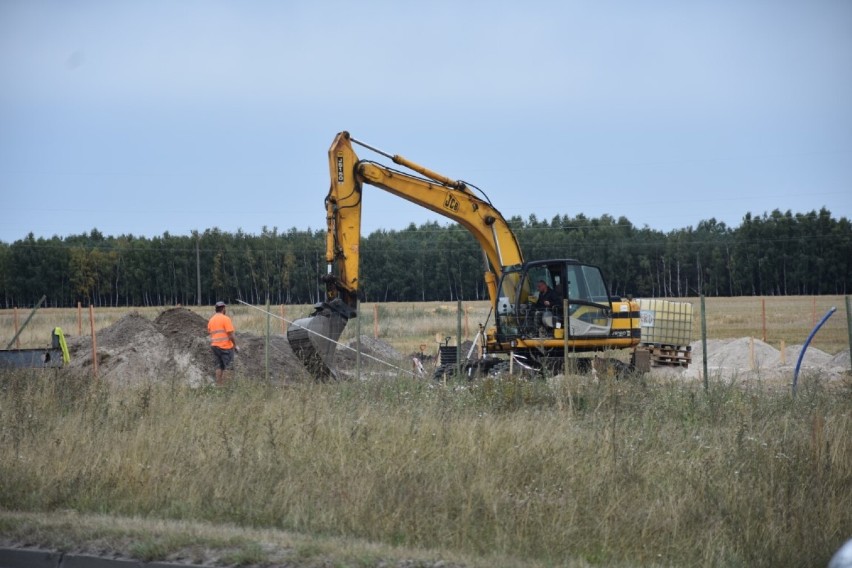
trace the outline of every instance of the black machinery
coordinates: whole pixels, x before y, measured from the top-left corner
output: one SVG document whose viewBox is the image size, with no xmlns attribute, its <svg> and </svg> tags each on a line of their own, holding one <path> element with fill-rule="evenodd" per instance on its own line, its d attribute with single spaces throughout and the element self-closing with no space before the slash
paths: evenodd
<svg viewBox="0 0 852 568">
<path fill-rule="evenodd" d="M 15 342 L 34 314 L 45 300 L 47 296 L 43 296 L 16 334 L 8 344 L 5 350 L 0 350 L 0 369 L 41 368 L 56 368 L 61 367 L 69 361 L 69 355 L 63 332 L 59 327 L 54 328 L 51 337 L 51 346 L 47 348 L 10 349 Z"/>
</svg>

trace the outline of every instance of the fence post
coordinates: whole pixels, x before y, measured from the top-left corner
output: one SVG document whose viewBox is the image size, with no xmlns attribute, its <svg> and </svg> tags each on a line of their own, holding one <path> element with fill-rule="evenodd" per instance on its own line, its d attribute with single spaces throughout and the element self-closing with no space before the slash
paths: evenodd
<svg viewBox="0 0 852 568">
<path fill-rule="evenodd" d="M 361 323 L 362 317 L 356 317 L 356 380 L 360 382 L 361 378 Z M 357 315 L 360 311 L 360 301 L 356 296 L 355 303 L 355 312 Z"/>
<path fill-rule="evenodd" d="M 92 356 L 93 374 L 95 378 L 98 378 L 98 370 L 97 347 L 97 343 L 95 330 L 94 317 L 94 312 L 92 304 L 90 302 L 89 306 L 89 310 L 90 328 L 92 340 Z"/>
<path fill-rule="evenodd" d="M 464 310 L 464 337 L 470 337 L 469 322 L 469 312 L 471 307 L 467 306 Z"/>
<path fill-rule="evenodd" d="M 847 321 L 848 335 L 849 344 L 850 348 L 850 353 L 852 353 L 852 303 L 850 303 L 850 297 L 846 295 L 845 300 Z M 852 370 L 852 363 L 850 363 L 850 370 Z"/>
<path fill-rule="evenodd" d="M 378 304 L 374 302 L 374 307 L 373 311 L 374 315 L 374 338 L 378 340 L 379 334 L 379 326 L 378 321 L 379 317 L 378 310 Z"/>
<path fill-rule="evenodd" d="M 16 305 L 14 308 L 14 320 L 15 342 L 15 348 L 20 350 L 19 329 L 19 322 L 18 309 Z"/>
<path fill-rule="evenodd" d="M 80 336 L 82 335 L 82 315 L 81 302 L 77 301 L 77 335 Z"/>
<path fill-rule="evenodd" d="M 749 336 L 749 370 L 754 371 L 756 366 L 755 361 L 755 355 L 754 338 Z"/>
<path fill-rule="evenodd" d="M 461 298 L 457 299 L 457 358 L 456 356 L 457 364 L 457 376 L 461 378 L 462 370 L 462 359 L 461 355 L 462 349 L 462 313 L 463 311 Z"/>
<path fill-rule="evenodd" d="M 767 339 L 766 332 L 766 315 L 765 302 L 765 298 L 761 298 L 762 306 L 762 341 L 765 343 Z"/>
<path fill-rule="evenodd" d="M 563 298 L 562 312 L 563 316 L 563 377 L 567 385 L 567 379 L 569 371 L 569 335 L 570 329 L 569 302 L 568 298 Z"/>
<path fill-rule="evenodd" d="M 269 383 L 269 346 L 271 330 L 271 324 L 270 301 L 268 294 L 267 296 L 265 309 L 266 313 L 266 322 L 265 345 L 265 381 Z"/>
<path fill-rule="evenodd" d="M 287 327 L 285 307 L 284 304 L 281 304 L 280 307 L 281 322 L 282 332 L 283 335 L 286 335 L 287 331 Z"/>
<path fill-rule="evenodd" d="M 700 297 L 701 317 L 702 347 L 703 368 L 704 380 L 704 387 L 705 391 L 709 390 L 708 367 L 707 342 L 706 312 L 705 305 L 705 297 L 703 292 Z"/>
</svg>

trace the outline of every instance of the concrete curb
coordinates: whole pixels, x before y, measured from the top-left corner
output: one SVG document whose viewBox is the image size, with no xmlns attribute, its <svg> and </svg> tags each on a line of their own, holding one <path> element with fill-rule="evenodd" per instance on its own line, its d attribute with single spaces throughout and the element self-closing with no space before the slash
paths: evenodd
<svg viewBox="0 0 852 568">
<path fill-rule="evenodd" d="M 154 562 L 145 562 L 134 560 L 113 559 L 84 554 L 66 553 L 36 549 L 26 549 L 0 548 L 0 568 L 186 568 L 190 565 L 194 568 L 213 568 L 201 565 Z"/>
<path fill-rule="evenodd" d="M 0 567 L 5 568 L 57 568 L 61 562 L 62 556 L 60 553 L 50 551 L 33 549 L 8 549 L 4 548 L 0 550 Z"/>
</svg>

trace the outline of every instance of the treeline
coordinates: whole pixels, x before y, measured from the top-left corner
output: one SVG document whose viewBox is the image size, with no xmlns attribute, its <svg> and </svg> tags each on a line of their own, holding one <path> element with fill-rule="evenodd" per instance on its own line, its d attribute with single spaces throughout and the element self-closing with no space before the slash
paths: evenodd
<svg viewBox="0 0 852 568">
<path fill-rule="evenodd" d="M 86 234 L 38 239 L 32 234 L 11 244 L 0 243 L 0 300 L 4 307 L 32 306 L 45 294 L 49 306 L 126 306 L 211 304 L 220 299 L 253 303 L 313 303 L 324 299 L 319 277 L 325 273 L 325 231 L 263 229 L 259 235 L 223 232 L 216 228 L 190 235 L 146 238 L 130 235 L 106 236 L 95 229 Z M 655 297 L 769 295 L 848 294 L 852 277 L 852 227 L 846 218 L 834 219 L 827 209 L 801 214 L 777 211 L 759 216 L 746 215 L 737 229 L 711 219 L 692 227 L 667 233 L 634 226 L 627 218 L 554 216 L 550 221 L 512 217 L 509 222 L 520 240 L 526 259 L 573 258 L 602 267 L 613 294 Z M 483 284 L 484 257 L 475 239 L 460 226 L 430 223 L 397 231 L 377 231 L 363 238 L 360 281 L 363 301 L 479 300 L 488 297 Z"/>
</svg>

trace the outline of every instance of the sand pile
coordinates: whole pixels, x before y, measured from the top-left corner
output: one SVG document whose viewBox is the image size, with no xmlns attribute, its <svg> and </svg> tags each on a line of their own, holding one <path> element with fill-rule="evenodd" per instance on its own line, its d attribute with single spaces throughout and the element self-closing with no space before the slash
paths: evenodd
<svg viewBox="0 0 852 568">
<path fill-rule="evenodd" d="M 760 340 L 751 338 L 739 338 L 735 339 L 707 340 L 707 355 L 708 375 L 736 376 L 740 378 L 792 379 L 799 356 L 802 350 L 802 345 L 786 346 L 784 353 Z M 800 377 L 808 373 L 819 373 L 831 380 L 841 379 L 850 370 L 850 357 L 848 349 L 833 356 L 811 346 L 804 353 L 799 373 Z M 675 372 L 685 377 L 698 378 L 703 367 L 703 350 L 701 340 L 691 344 L 692 352 L 692 361 L 688 369 L 661 367 L 653 369 L 658 373 Z"/>
</svg>

